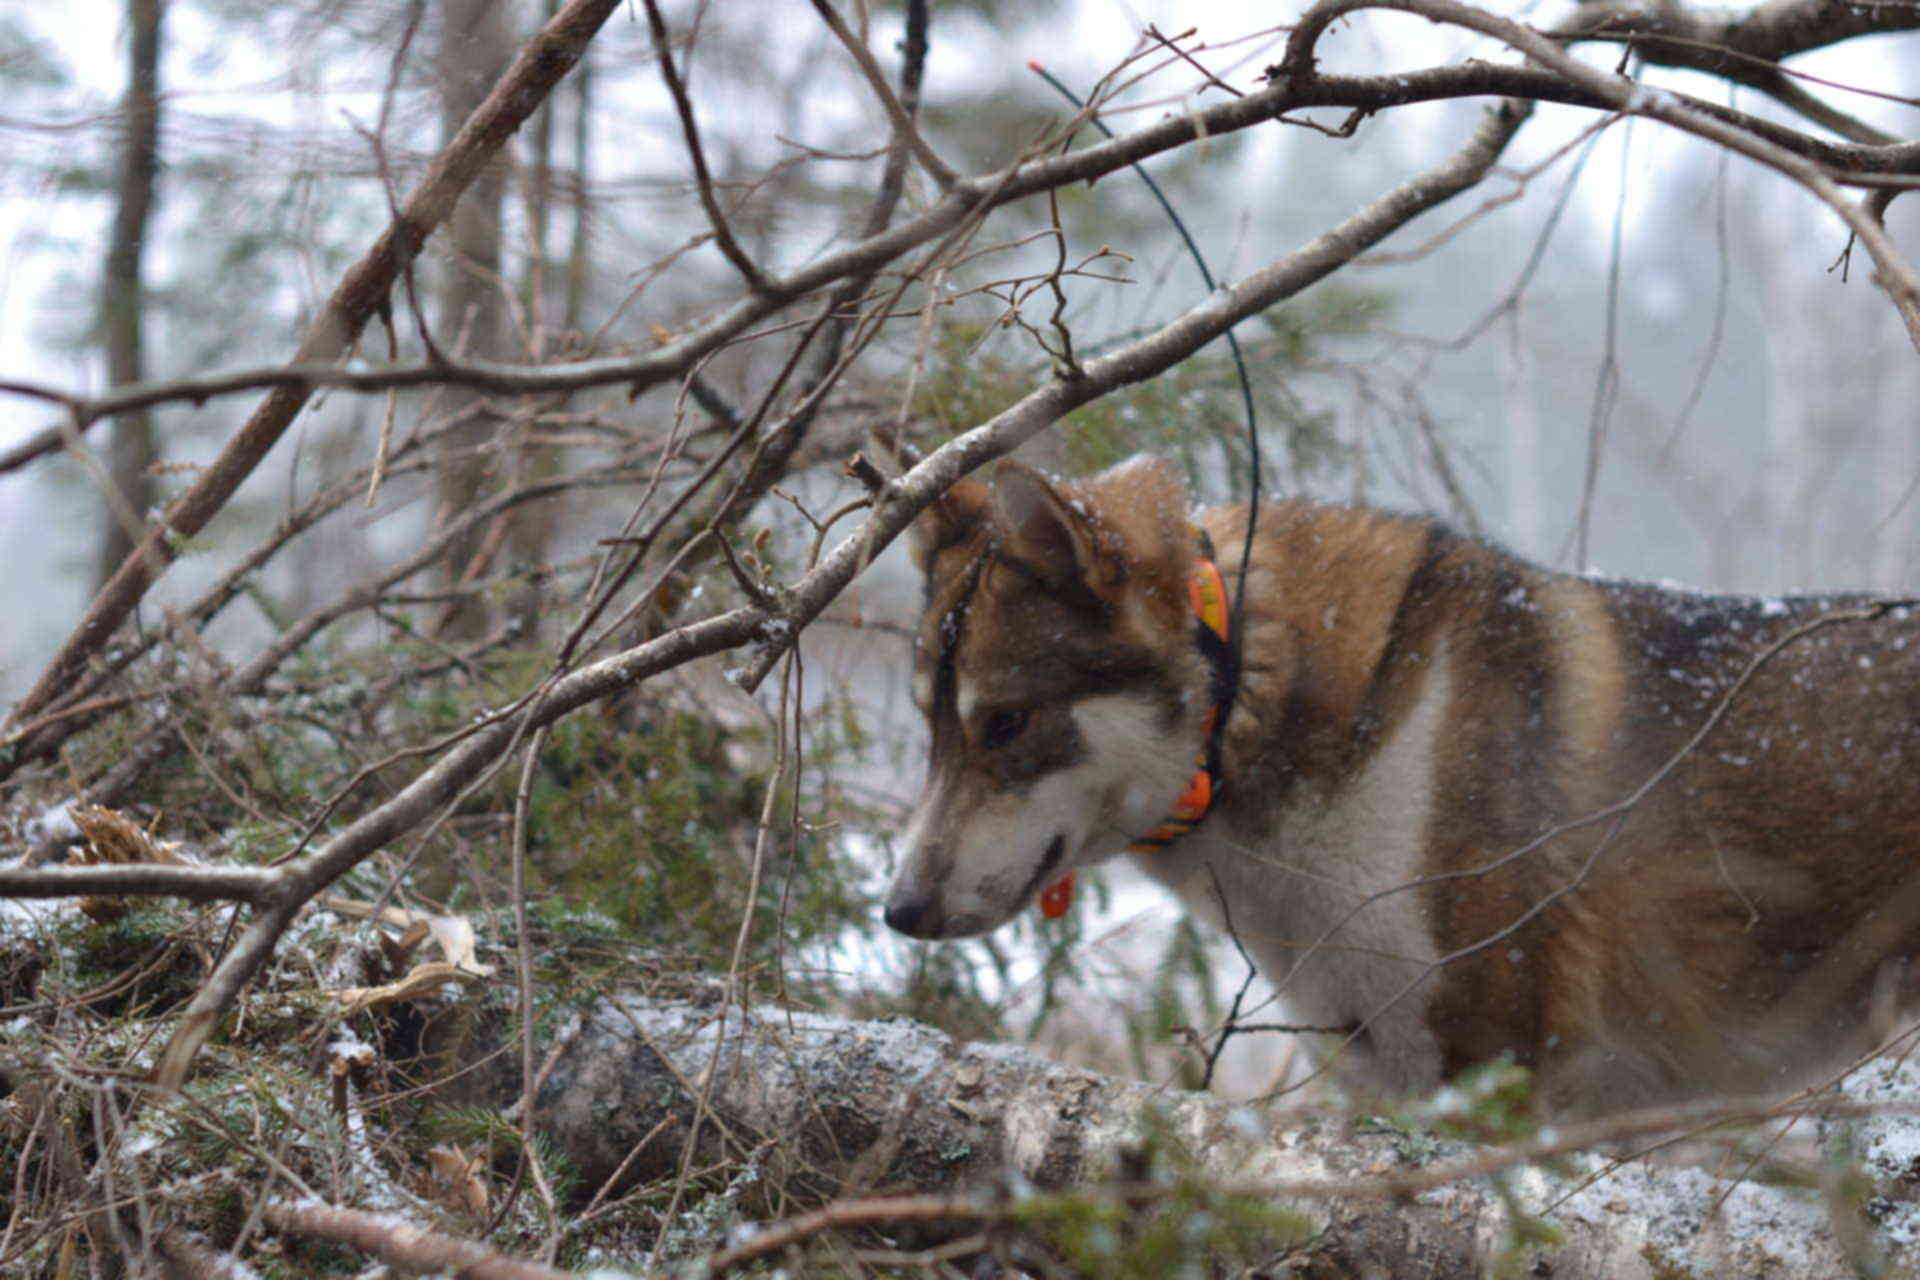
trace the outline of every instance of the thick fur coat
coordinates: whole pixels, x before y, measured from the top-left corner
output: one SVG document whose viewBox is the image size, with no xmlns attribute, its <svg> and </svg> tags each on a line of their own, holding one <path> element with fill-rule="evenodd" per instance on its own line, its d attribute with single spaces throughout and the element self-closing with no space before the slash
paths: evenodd
<svg viewBox="0 0 1920 1280">
<path fill-rule="evenodd" d="M 1584 1114 L 1690 1096 L 1779 1093 L 1870 1050 L 1910 994 L 1909 960 L 1920 948 L 1920 625 L 1905 605 L 1858 595 L 1761 600 L 1550 573 L 1428 520 L 1291 501 L 1263 509 L 1245 582 L 1240 689 L 1224 731 L 1220 796 L 1197 831 L 1138 861 L 1197 913 L 1236 934 L 1300 1020 L 1347 1029 L 1320 1046 L 1339 1074 L 1364 1093 L 1405 1095 L 1504 1053 L 1534 1070 L 1547 1109 Z M 927 600 L 916 646 L 915 693 L 933 734 L 929 775 L 886 910 L 891 925 L 925 939 L 978 934 L 1007 920 L 1064 871 L 1112 857 L 1159 824 L 1193 772 L 1211 699 L 1185 588 L 1206 532 L 1230 591 L 1239 589 L 1245 508 L 1191 513 L 1178 471 L 1162 459 L 1137 459 L 1083 483 L 1055 484 L 1019 464 L 1001 463 L 991 487 L 963 481 L 915 529 Z"/>
</svg>

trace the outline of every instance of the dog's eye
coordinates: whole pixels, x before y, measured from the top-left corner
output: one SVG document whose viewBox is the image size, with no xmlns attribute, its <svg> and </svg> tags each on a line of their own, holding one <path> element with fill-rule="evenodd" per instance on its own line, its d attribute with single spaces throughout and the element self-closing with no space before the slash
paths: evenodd
<svg viewBox="0 0 1920 1280">
<path fill-rule="evenodd" d="M 1002 709 L 989 714 L 984 725 L 982 742 L 986 749 L 995 750 L 1005 747 L 1018 738 L 1028 725 L 1029 715 L 1025 709 Z"/>
</svg>

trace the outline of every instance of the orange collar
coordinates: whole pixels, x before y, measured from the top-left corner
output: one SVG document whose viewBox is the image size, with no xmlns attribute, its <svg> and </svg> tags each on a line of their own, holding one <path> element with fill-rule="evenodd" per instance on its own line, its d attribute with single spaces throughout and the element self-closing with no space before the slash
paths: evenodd
<svg viewBox="0 0 1920 1280">
<path fill-rule="evenodd" d="M 1220 784 L 1221 739 L 1224 726 L 1224 711 L 1230 706 L 1237 683 L 1237 665 L 1230 641 L 1230 613 L 1222 575 L 1213 561 L 1205 535 L 1201 533 L 1202 557 L 1195 563 L 1189 577 L 1189 597 L 1196 624 L 1196 641 L 1212 667 L 1211 691 L 1214 699 L 1205 723 L 1203 746 L 1188 786 L 1176 800 L 1164 822 L 1129 845 L 1130 852 L 1159 852 L 1197 827 L 1207 815 Z M 1071 904 L 1076 874 L 1071 870 L 1041 891 L 1038 901 L 1042 914 L 1052 920 L 1065 914 Z"/>
</svg>

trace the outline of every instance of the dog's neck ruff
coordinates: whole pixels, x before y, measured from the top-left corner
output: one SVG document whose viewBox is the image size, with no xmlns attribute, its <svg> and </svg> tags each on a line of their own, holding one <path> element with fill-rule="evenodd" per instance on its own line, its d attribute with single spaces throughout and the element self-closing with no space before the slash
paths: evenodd
<svg viewBox="0 0 1920 1280">
<path fill-rule="evenodd" d="M 1221 782 L 1221 757 L 1226 719 L 1238 687 L 1237 654 L 1230 640 L 1230 614 L 1223 578 L 1212 557 L 1212 544 L 1203 531 L 1195 530 L 1202 550 L 1189 575 L 1189 599 L 1195 619 L 1195 641 L 1209 664 L 1211 704 L 1205 724 L 1203 746 L 1187 788 L 1178 797 L 1164 822 L 1129 845 L 1129 852 L 1158 853 L 1199 826 L 1209 812 Z M 1075 876 L 1071 869 L 1041 892 L 1038 901 L 1042 914 L 1051 920 L 1065 914 L 1071 905 Z"/>
</svg>

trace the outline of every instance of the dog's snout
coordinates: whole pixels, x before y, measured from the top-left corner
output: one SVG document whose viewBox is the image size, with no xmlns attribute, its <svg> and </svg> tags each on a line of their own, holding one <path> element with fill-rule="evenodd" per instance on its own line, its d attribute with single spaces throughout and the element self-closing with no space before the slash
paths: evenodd
<svg viewBox="0 0 1920 1280">
<path fill-rule="evenodd" d="M 919 896 L 912 898 L 897 898 L 888 902 L 884 912 L 884 919 L 891 928 L 903 934 L 914 937 L 925 938 L 933 936 L 930 927 L 934 922 L 931 897 Z"/>
</svg>

